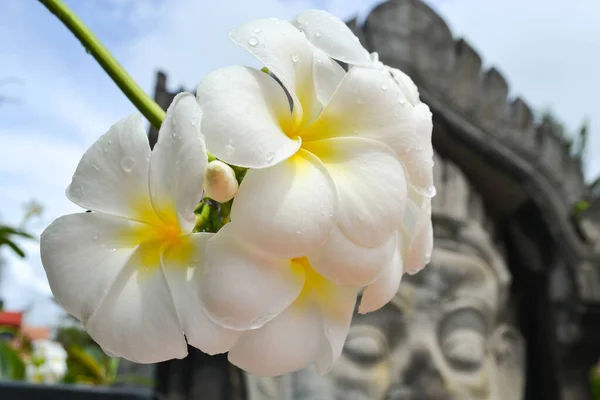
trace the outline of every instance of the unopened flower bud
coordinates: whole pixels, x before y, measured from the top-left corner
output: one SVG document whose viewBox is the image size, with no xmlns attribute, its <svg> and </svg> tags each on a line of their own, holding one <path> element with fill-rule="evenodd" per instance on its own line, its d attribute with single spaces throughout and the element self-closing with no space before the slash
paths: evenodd
<svg viewBox="0 0 600 400">
<path fill-rule="evenodd" d="M 221 203 L 231 200 L 236 194 L 238 187 L 238 183 L 233 169 L 228 165 L 218 160 L 214 160 L 209 163 L 205 172 L 205 177 L 204 188 L 207 196 Z"/>
</svg>

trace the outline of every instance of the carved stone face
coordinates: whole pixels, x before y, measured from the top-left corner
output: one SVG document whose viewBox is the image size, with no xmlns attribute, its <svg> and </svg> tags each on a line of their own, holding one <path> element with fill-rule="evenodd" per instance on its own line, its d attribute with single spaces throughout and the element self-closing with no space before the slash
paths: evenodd
<svg viewBox="0 0 600 400">
<path fill-rule="evenodd" d="M 505 325 L 498 325 L 500 283 L 493 269 L 469 246 L 460 241 L 437 238 L 432 260 L 429 266 L 416 275 L 404 277 L 398 294 L 392 302 L 376 312 L 364 315 L 355 315 L 341 358 L 330 374 L 323 377 L 316 374 L 314 368 L 308 368 L 291 375 L 270 379 L 261 378 L 251 383 L 252 400 L 278 399 L 287 400 L 521 400 L 523 391 L 524 355 L 522 338 L 517 331 Z"/>
<path fill-rule="evenodd" d="M 523 372 L 521 340 L 518 333 L 504 326 L 495 327 L 498 310 L 498 283 L 491 267 L 467 248 L 446 250 L 438 240 L 431 264 L 416 276 L 405 276 L 398 295 L 394 302 L 375 313 L 356 316 L 340 361 L 327 378 L 332 380 L 336 400 L 446 400 L 485 399 L 512 400 L 521 398 L 522 386 L 521 372 Z M 500 387 L 501 381 L 509 378 L 515 379 L 508 387 Z"/>
</svg>

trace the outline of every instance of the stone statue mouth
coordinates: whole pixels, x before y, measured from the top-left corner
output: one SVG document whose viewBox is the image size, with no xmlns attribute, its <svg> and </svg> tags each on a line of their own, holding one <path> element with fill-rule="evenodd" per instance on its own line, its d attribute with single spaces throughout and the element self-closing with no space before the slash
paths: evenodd
<svg viewBox="0 0 600 400">
<path fill-rule="evenodd" d="M 458 397 L 450 393 L 443 387 L 435 385 L 431 385 L 427 387 L 417 386 L 419 387 L 398 384 L 391 387 L 387 394 L 385 400 L 468 400 L 470 398 Z"/>
</svg>

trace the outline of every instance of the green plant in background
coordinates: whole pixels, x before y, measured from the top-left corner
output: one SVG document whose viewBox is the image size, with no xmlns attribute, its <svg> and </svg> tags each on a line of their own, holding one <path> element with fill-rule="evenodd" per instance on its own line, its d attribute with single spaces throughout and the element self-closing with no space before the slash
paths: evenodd
<svg viewBox="0 0 600 400">
<path fill-rule="evenodd" d="M 56 341 L 62 344 L 67 352 L 67 366 L 68 370 L 63 383 L 72 384 L 79 384 L 100 385 L 107 386 L 125 383 L 149 386 L 153 385 L 152 380 L 136 376 L 118 375 L 118 368 L 120 363 L 120 359 L 107 356 L 86 332 L 77 325 L 78 321 L 69 316 L 67 320 L 68 324 L 58 329 L 56 337 Z"/>
<path fill-rule="evenodd" d="M 112 385 L 117 379 L 117 371 L 120 359 L 106 356 L 96 344 L 82 347 L 78 345 L 72 345 L 67 348 L 67 362 L 68 372 L 64 380 L 65 383 L 87 384 L 94 385 Z"/>
<path fill-rule="evenodd" d="M 14 240 L 16 237 L 20 237 L 30 239 L 34 239 L 34 237 L 28 233 L 22 230 L 8 226 L 4 225 L 0 225 L 0 248 L 3 246 L 7 246 L 12 249 L 14 253 L 18 255 L 19 257 L 24 258 L 25 254 L 23 250 L 16 244 Z"/>
<path fill-rule="evenodd" d="M 0 380 L 25 380 L 25 365 L 20 351 L 11 345 L 7 339 L 19 336 L 20 332 L 14 328 L 4 327 L 0 327 Z"/>
<path fill-rule="evenodd" d="M 590 379 L 592 390 L 592 396 L 594 400 L 600 400 L 600 363 L 593 367 L 590 373 Z"/>
<path fill-rule="evenodd" d="M 581 200 L 576 203 L 573 206 L 572 214 L 574 219 L 578 220 L 589 207 L 590 205 L 589 201 L 585 200 Z"/>
</svg>

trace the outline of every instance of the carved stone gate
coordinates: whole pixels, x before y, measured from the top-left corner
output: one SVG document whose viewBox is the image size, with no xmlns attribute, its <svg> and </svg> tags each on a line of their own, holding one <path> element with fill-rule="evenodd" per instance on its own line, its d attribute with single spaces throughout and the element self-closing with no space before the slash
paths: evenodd
<svg viewBox="0 0 600 400">
<path fill-rule="evenodd" d="M 481 58 L 466 41 L 454 38 L 447 25 L 433 10 L 419 0 L 390 0 L 373 9 L 363 25 L 349 24 L 367 49 L 378 52 L 381 61 L 409 73 L 419 87 L 422 101 L 429 105 L 434 115 L 433 145 L 438 155 L 436 175 L 439 196 L 434 200 L 434 223 L 436 234 L 436 255 L 430 268 L 404 281 L 397 300 L 367 321 L 358 317 L 342 358 L 369 359 L 371 363 L 360 365 L 361 374 L 353 380 L 364 386 L 341 396 L 338 389 L 350 384 L 341 372 L 323 380 L 306 371 L 273 380 L 252 380 L 228 364 L 224 356 L 209 357 L 193 350 L 188 358 L 158 365 L 158 392 L 170 399 L 349 399 L 503 399 L 590 400 L 588 377 L 590 367 L 600 358 L 600 250 L 598 244 L 598 220 L 593 213 L 582 225 L 574 217 L 574 204 L 591 196 L 583 180 L 581 160 L 572 157 L 554 125 L 536 123 L 534 114 L 523 98 L 508 99 L 508 83 L 497 69 L 482 70 Z M 444 272 L 454 268 L 459 275 L 467 270 L 481 274 L 479 297 L 490 303 L 480 308 L 466 301 L 474 312 L 452 324 L 453 332 L 436 330 L 438 351 L 445 358 L 438 372 L 441 387 L 436 389 L 435 369 L 416 353 L 415 345 L 402 345 L 402 323 L 406 323 L 405 311 L 419 316 L 414 324 L 446 318 L 448 310 L 427 313 L 450 281 L 466 286 Z M 384 338 L 389 355 L 402 365 L 386 384 L 374 385 L 366 378 L 377 363 L 361 352 L 361 346 L 378 350 L 370 335 Z M 166 89 L 166 75 L 158 74 L 155 97 L 161 106 L 167 107 L 174 95 Z M 423 387 L 420 395 L 405 380 L 419 383 L 422 375 L 433 388 L 429 395 Z M 381 334 L 381 321 L 388 325 L 398 322 L 390 337 Z M 454 397 L 446 396 L 443 387 L 454 384 Z M 478 384 L 466 379 L 481 371 Z"/>
</svg>

